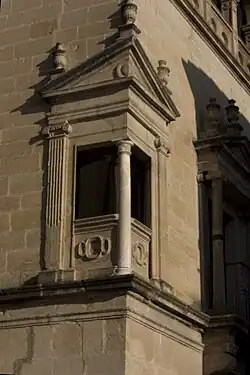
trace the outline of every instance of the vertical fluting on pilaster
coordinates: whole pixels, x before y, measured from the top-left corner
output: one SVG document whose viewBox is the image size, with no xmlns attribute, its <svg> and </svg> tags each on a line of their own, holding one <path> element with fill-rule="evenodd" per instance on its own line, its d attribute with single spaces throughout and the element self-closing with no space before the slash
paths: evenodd
<svg viewBox="0 0 250 375">
<path fill-rule="evenodd" d="M 69 128 L 63 126 L 55 133 L 48 126 L 48 143 L 47 188 L 46 210 L 45 245 L 45 266 L 47 270 L 52 270 L 63 269 L 63 257 L 64 245 L 65 229 L 67 193 L 67 181 L 69 149 L 69 140 L 67 135 L 69 132 Z"/>
</svg>

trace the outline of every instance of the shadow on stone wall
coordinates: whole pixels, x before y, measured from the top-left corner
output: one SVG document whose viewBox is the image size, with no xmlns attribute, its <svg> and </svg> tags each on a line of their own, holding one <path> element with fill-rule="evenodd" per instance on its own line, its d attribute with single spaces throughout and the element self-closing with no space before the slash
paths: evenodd
<svg viewBox="0 0 250 375">
<path fill-rule="evenodd" d="M 226 107 L 230 98 L 236 100 L 236 105 L 238 105 L 237 101 L 237 97 L 228 97 L 224 94 L 213 80 L 203 71 L 199 68 L 194 65 L 191 61 L 186 61 L 182 59 L 182 63 L 194 98 L 195 104 L 197 131 L 198 132 L 203 130 L 205 119 L 205 108 L 208 103 L 210 98 L 216 98 L 222 109 Z M 249 121 L 241 113 L 241 107 L 240 109 L 240 116 L 239 121 L 243 128 L 246 135 L 250 135 L 250 125 Z"/>
<path fill-rule="evenodd" d="M 228 105 L 228 100 L 232 99 L 236 100 L 236 106 L 237 104 L 237 97 L 227 97 L 210 77 L 206 73 L 196 66 L 190 61 L 184 61 L 182 58 L 182 63 L 193 95 L 195 106 L 195 114 L 196 118 L 197 134 L 204 130 L 204 125 L 206 122 L 206 106 L 208 103 L 210 98 L 216 98 L 217 103 L 221 105 L 221 111 Z M 236 343 L 238 350 L 236 356 L 237 360 L 246 367 L 245 374 L 248 375 L 250 370 L 250 365 L 246 348 L 248 348 L 250 343 L 250 338 L 248 334 L 248 338 Z M 206 261 L 199 238 L 199 243 L 201 268 L 200 272 L 201 276 L 202 301 L 202 305 L 204 308 L 204 296 L 203 294 L 207 285 L 206 274 L 204 270 L 206 266 Z M 238 374 L 239 372 L 232 370 L 233 364 L 229 362 L 226 368 L 214 372 L 210 375 L 229 375 Z M 250 133 L 250 123 L 240 112 L 239 121 L 243 128 L 243 133 L 249 137 Z M 247 311 L 249 311 L 249 301 L 246 307 Z M 250 317 L 247 316 L 248 322 Z M 200 228 L 200 234 L 202 229 Z M 199 220 L 200 224 L 201 220 Z"/>
</svg>

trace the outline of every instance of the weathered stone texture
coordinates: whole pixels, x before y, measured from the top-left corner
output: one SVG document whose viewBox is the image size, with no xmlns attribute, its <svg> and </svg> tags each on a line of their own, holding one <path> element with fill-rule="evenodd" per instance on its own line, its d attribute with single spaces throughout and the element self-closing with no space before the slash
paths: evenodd
<svg viewBox="0 0 250 375">
<path fill-rule="evenodd" d="M 105 48 L 110 43 L 119 23 L 120 15 L 119 0 L 2 0 L 0 15 L 0 218 L 0 288 L 14 287 L 29 281 L 40 272 L 41 241 L 43 224 L 42 207 L 44 200 L 44 164 L 46 149 L 39 134 L 40 126 L 44 121 L 49 106 L 34 91 L 42 87 L 52 67 L 51 52 L 57 42 L 63 42 L 69 58 L 69 69 Z M 171 70 L 169 86 L 181 117 L 169 125 L 169 136 L 171 144 L 171 154 L 167 162 L 168 208 L 168 237 L 165 243 L 165 251 L 161 259 L 164 279 L 172 286 L 174 294 L 193 306 L 200 305 L 200 272 L 198 239 L 198 213 L 196 171 L 196 157 L 192 142 L 196 134 L 196 127 L 202 119 L 202 111 L 209 97 L 216 96 L 224 105 L 228 97 L 235 96 L 242 112 L 243 126 L 249 116 L 248 103 L 249 95 L 171 1 L 155 0 L 136 0 L 139 7 L 138 24 L 142 31 L 141 40 L 155 67 L 158 59 L 166 59 Z M 57 323 L 49 325 L 48 322 L 32 327 L 26 322 L 25 327 L 2 329 L 0 335 L 0 369 L 1 373 L 62 375 L 77 374 L 104 375 L 112 373 L 122 374 L 163 375 L 201 374 L 201 352 L 171 339 L 166 332 L 162 334 L 133 320 L 100 318 L 95 317 L 91 320 Z M 18 320 L 21 315 L 34 316 L 36 309 L 26 310 L 12 313 Z M 49 306 L 43 309 L 48 314 L 58 314 L 58 308 Z M 99 119 L 94 126 L 100 129 L 103 119 Z M 193 339 L 200 346 L 198 335 L 195 331 Z M 86 123 L 86 129 L 93 129 L 93 123 Z M 84 306 L 86 312 L 94 302 Z M 181 327 L 187 337 L 187 327 Z M 158 322 L 158 316 L 150 317 Z M 95 137 L 100 142 L 100 134 Z M 99 308 L 103 306 L 103 302 L 99 302 Z M 114 128 L 110 122 L 110 131 Z M 174 325 L 173 330 L 180 329 Z"/>
<path fill-rule="evenodd" d="M 167 374 L 186 374 L 201 373 L 202 365 L 202 358 L 199 352 L 188 346 L 188 343 L 178 342 L 180 338 L 177 339 L 171 338 L 171 333 L 160 333 L 142 325 L 138 322 L 134 322 L 130 319 L 127 324 L 127 345 L 126 368 L 126 374 L 130 374 L 134 372 L 145 375 L 154 374 L 154 375 Z"/>
<path fill-rule="evenodd" d="M 18 374 L 42 373 L 71 375 L 72 371 L 79 375 L 85 373 L 100 375 L 108 375 L 112 372 L 119 374 L 130 374 L 135 372 L 139 375 L 180 374 L 186 373 L 190 375 L 194 373 L 201 374 L 201 352 L 202 348 L 200 334 L 162 313 L 138 301 L 134 300 L 130 306 L 138 304 L 140 315 L 134 313 L 125 317 L 120 309 L 124 306 L 125 299 L 120 297 L 103 303 L 83 304 L 51 305 L 7 311 L 6 315 L 2 316 L 0 323 L 0 372 L 5 373 L 12 373 L 18 370 Z M 109 312 L 103 313 L 113 309 L 113 316 L 108 317 Z M 161 326 L 161 320 L 168 323 L 165 327 Z M 172 331 L 172 324 L 175 324 L 176 332 Z"/>
<path fill-rule="evenodd" d="M 246 104 L 249 95 L 228 70 L 216 54 L 199 35 L 197 31 L 187 21 L 173 3 L 169 2 L 167 5 L 160 0 L 138 0 L 139 9 L 138 16 L 138 25 L 142 31 L 140 39 L 155 65 L 160 58 L 166 59 L 171 72 L 168 86 L 173 93 L 173 97 L 181 115 L 179 119 L 169 125 L 170 136 L 172 149 L 171 156 L 168 160 L 168 204 L 169 240 L 166 250 L 164 262 L 165 277 L 178 293 L 191 304 L 199 304 L 200 296 L 199 288 L 200 278 L 199 252 L 198 243 L 198 211 L 196 173 L 196 157 L 192 142 L 196 135 L 197 126 L 202 122 L 205 105 L 210 97 L 217 97 L 222 106 L 227 104 L 227 98 L 235 97 L 242 113 L 241 123 L 244 126 L 249 118 L 249 112 Z M 245 132 L 249 133 L 249 129 L 245 128 Z"/>
<path fill-rule="evenodd" d="M 1 5 L 0 30 L 0 137 L 1 141 L 0 160 L 0 212 L 1 216 L 0 235 L 3 239 L 1 246 L 1 252 L 4 262 L 8 258 L 7 267 L 1 267 L 0 278 L 2 285 L 9 286 L 17 285 L 22 279 L 19 273 L 27 271 L 27 260 L 29 270 L 33 269 L 34 274 L 40 270 L 39 262 L 43 176 L 43 149 L 42 141 L 39 137 L 39 126 L 44 117 L 47 106 L 34 93 L 41 81 L 48 76 L 48 70 L 52 68 L 51 61 L 47 62 L 50 51 L 58 41 L 63 42 L 68 51 L 71 68 L 88 56 L 104 48 L 104 43 L 98 44 L 97 39 L 102 41 L 114 26 L 109 17 L 118 11 L 118 1 L 103 1 L 19 0 L 2 0 Z M 17 245 L 13 239 L 6 246 L 6 238 L 12 237 L 16 239 L 16 233 L 27 240 Z M 13 274 L 14 269 L 19 272 Z"/>
</svg>

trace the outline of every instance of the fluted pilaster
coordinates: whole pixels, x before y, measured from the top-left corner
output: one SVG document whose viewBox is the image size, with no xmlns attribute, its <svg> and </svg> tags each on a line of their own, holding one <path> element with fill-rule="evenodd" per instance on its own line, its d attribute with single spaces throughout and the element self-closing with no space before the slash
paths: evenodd
<svg viewBox="0 0 250 375">
<path fill-rule="evenodd" d="M 68 168 L 69 146 L 69 140 L 68 135 L 71 133 L 72 129 L 68 122 L 61 125 L 54 125 L 48 126 L 42 130 L 42 134 L 48 138 L 48 153 L 47 176 L 46 212 L 45 221 L 45 249 L 44 260 L 46 271 L 46 279 L 47 281 L 49 272 L 51 272 L 51 278 L 56 282 L 56 277 L 52 275 L 65 268 L 64 262 L 65 240 L 66 205 L 67 199 L 67 180 Z"/>
</svg>

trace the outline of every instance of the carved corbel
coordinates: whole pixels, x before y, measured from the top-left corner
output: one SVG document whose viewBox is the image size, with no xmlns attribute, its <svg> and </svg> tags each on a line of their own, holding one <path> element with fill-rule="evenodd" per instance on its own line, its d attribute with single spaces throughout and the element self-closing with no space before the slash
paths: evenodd
<svg viewBox="0 0 250 375">
<path fill-rule="evenodd" d="M 167 157 L 169 157 L 171 153 L 171 150 L 168 142 L 166 142 L 166 140 L 161 137 L 156 137 L 154 143 L 157 151 L 162 153 Z"/>
</svg>

